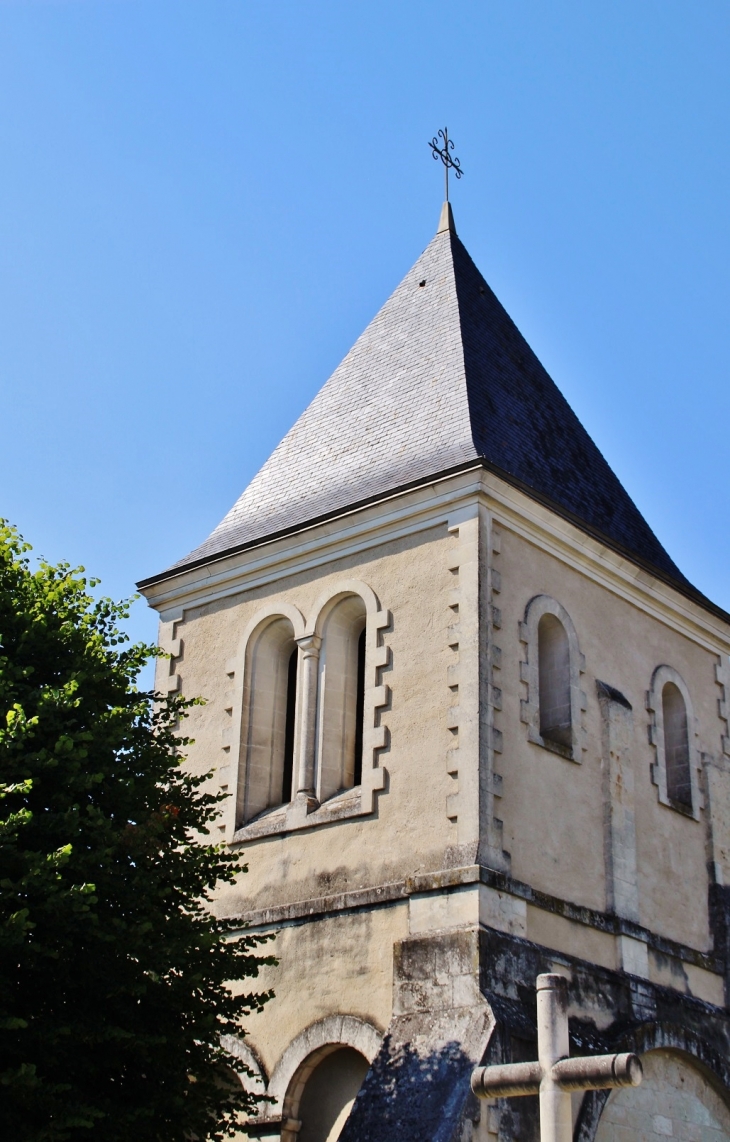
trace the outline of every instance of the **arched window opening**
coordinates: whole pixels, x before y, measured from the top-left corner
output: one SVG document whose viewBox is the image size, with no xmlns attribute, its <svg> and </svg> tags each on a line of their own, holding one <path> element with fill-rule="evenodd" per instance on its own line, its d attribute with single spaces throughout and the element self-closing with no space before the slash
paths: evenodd
<svg viewBox="0 0 730 1142">
<path fill-rule="evenodd" d="M 664 749 L 666 769 L 667 795 L 671 801 L 692 809 L 692 794 L 688 724 L 687 711 L 684 699 L 678 687 L 671 681 L 665 684 L 662 690 L 662 710 L 664 737 Z"/>
<path fill-rule="evenodd" d="M 289 803 L 293 797 L 295 727 L 298 651 L 296 645 L 290 654 L 287 673 L 287 689 L 283 770 L 283 776 L 281 798 L 281 803 Z"/>
<path fill-rule="evenodd" d="M 570 654 L 568 637 L 562 622 L 552 614 L 546 613 L 540 618 L 538 626 L 539 717 L 540 736 L 569 750 L 572 745 L 571 695 L 570 686 Z"/>
<path fill-rule="evenodd" d="M 247 666 L 245 671 L 243 758 L 244 778 L 239 784 L 238 827 L 267 810 L 291 800 L 292 792 L 296 721 L 297 646 L 292 625 L 288 618 L 278 617 L 269 622 L 252 640 L 247 650 Z"/>
<path fill-rule="evenodd" d="M 364 601 L 354 594 L 339 601 L 329 614 L 324 625 L 320 665 L 316 758 L 316 793 L 320 802 L 360 783 L 362 778 L 363 726 L 365 679 L 365 633 L 366 613 Z"/>
<path fill-rule="evenodd" d="M 354 785 L 360 785 L 362 778 L 363 739 L 365 680 L 366 631 L 364 627 L 358 639 L 356 712 L 355 739 L 354 776 Z"/>
<path fill-rule="evenodd" d="M 315 1067 L 305 1085 L 298 1110 L 298 1118 L 302 1125 L 297 1135 L 298 1142 L 336 1142 L 339 1136 L 369 1067 L 367 1059 L 352 1047 L 343 1046 L 326 1055 Z"/>
</svg>

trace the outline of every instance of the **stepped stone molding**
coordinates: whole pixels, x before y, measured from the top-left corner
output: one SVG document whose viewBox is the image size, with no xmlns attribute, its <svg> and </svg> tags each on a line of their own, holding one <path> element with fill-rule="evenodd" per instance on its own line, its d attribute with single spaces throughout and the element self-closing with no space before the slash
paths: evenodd
<svg viewBox="0 0 730 1142">
<path fill-rule="evenodd" d="M 391 702 L 390 687 L 382 681 L 382 674 L 391 664 L 391 650 L 383 641 L 383 633 L 391 624 L 390 612 L 382 608 L 374 591 L 363 581 L 345 578 L 322 594 L 311 609 L 311 619 L 307 621 L 299 608 L 290 603 L 272 602 L 253 616 L 242 634 L 236 655 L 226 664 L 227 687 L 224 692 L 221 746 L 224 757 L 218 771 L 219 787 L 230 795 L 226 818 L 220 827 L 231 843 L 247 842 L 256 838 L 372 813 L 376 794 L 385 789 L 387 773 L 379 763 L 380 753 L 388 747 L 389 737 L 383 714 Z M 272 809 L 238 828 L 242 782 L 245 775 L 248 707 L 249 703 L 248 665 L 251 642 L 270 623 L 284 617 L 291 623 L 299 650 L 295 739 L 295 757 L 300 757 L 302 749 L 311 751 L 314 765 L 314 735 L 303 742 L 304 727 L 313 727 L 316 720 L 317 686 L 305 688 L 304 657 L 318 654 L 327 618 L 337 604 L 350 596 L 358 596 L 364 604 L 366 616 L 365 686 L 362 779 L 358 786 L 343 791 L 320 805 L 314 797 L 301 798 Z"/>
<path fill-rule="evenodd" d="M 182 687 L 182 680 L 179 671 L 179 664 L 182 659 L 184 650 L 184 644 L 179 632 L 184 622 L 184 614 L 181 607 L 178 612 L 169 617 L 167 621 L 161 621 L 159 627 L 158 645 L 169 657 L 167 661 L 168 668 L 166 675 L 163 670 L 158 671 L 157 686 L 158 690 L 164 694 L 178 693 Z"/>
<path fill-rule="evenodd" d="M 524 621 L 520 623 L 519 636 L 525 648 L 525 655 L 520 664 L 520 677 L 526 688 L 526 696 L 520 703 L 520 717 L 527 727 L 527 734 L 530 741 L 577 763 L 582 762 L 587 746 L 587 732 L 585 726 L 585 712 L 587 708 L 587 697 L 581 686 L 581 676 L 586 670 L 585 656 L 581 653 L 576 631 L 570 615 L 559 602 L 547 595 L 539 595 L 532 598 L 527 605 Z M 568 749 L 543 737 L 540 733 L 538 630 L 539 621 L 546 614 L 551 614 L 560 621 L 568 637 L 569 655 L 572 747 Z"/>
<path fill-rule="evenodd" d="M 447 570 L 451 580 L 448 598 L 448 611 L 447 644 L 451 654 L 446 676 L 448 706 L 446 725 L 450 740 L 446 755 L 446 771 L 453 779 L 455 790 L 446 796 L 446 817 L 457 823 L 459 815 L 459 783 L 460 769 L 468 763 L 469 736 L 478 713 L 478 703 L 469 692 L 468 680 L 474 676 L 475 670 L 475 640 L 478 617 L 474 587 L 479 572 L 474 566 L 477 556 L 476 543 L 468 543 L 470 527 L 475 521 L 466 519 L 456 522 L 452 519 L 448 524 L 448 532 L 454 541 L 447 559 Z"/>
<path fill-rule="evenodd" d="M 499 564 L 501 553 L 501 534 L 491 513 L 485 512 L 482 546 L 484 552 L 486 607 L 487 623 L 482 677 L 486 677 L 486 701 L 483 705 L 483 716 L 485 720 L 485 734 L 491 763 L 487 773 L 487 841 L 480 858 L 491 867 L 509 871 L 511 855 L 503 850 L 503 821 L 495 815 L 496 802 L 502 795 L 502 775 L 496 771 L 497 757 L 503 751 L 503 734 L 497 723 L 501 716 L 502 704 L 501 672 L 502 668 L 502 651 L 496 640 L 502 628 L 502 615 L 498 600 L 502 589 L 502 578 Z"/>
<path fill-rule="evenodd" d="M 725 722 L 725 732 L 721 737 L 721 747 L 723 754 L 730 757 L 730 659 L 724 654 L 719 659 L 715 669 L 716 673 L 716 681 L 720 689 L 720 695 L 718 699 L 718 711 L 720 719 Z"/>
<path fill-rule="evenodd" d="M 459 865 L 481 853 L 483 861 L 493 867 L 506 869 L 509 857 L 502 850 L 502 823 L 494 814 L 494 800 L 501 795 L 501 777 L 495 773 L 495 754 L 501 752 L 502 736 L 494 724 L 495 713 L 501 706 L 501 691 L 494 681 L 500 668 L 501 650 L 494 642 L 494 632 L 501 627 L 501 614 L 493 601 L 501 586 L 500 574 L 492 569 L 492 561 L 500 546 L 488 510 L 476 502 L 452 514 L 447 522 L 448 533 L 454 540 L 447 557 L 447 570 L 451 578 L 448 603 L 447 643 L 452 661 L 447 665 L 446 692 L 448 704 L 446 726 L 450 739 L 446 754 L 446 768 L 456 787 L 446 798 L 446 817 L 457 825 L 457 841 L 446 854 L 446 864 Z M 483 686 L 487 688 L 487 701 L 482 701 Z"/>
<path fill-rule="evenodd" d="M 182 694 L 182 678 L 179 668 L 184 656 L 184 644 L 180 631 L 185 621 L 183 607 L 176 607 L 165 615 L 159 622 L 158 645 L 169 657 L 158 662 L 155 679 L 155 690 L 165 698 Z M 174 728 L 179 728 L 181 720 L 175 719 Z"/>
<path fill-rule="evenodd" d="M 708 867 L 713 885 L 725 887 L 730 886 L 730 662 L 726 655 L 719 655 L 715 668 L 715 678 L 719 688 L 718 705 L 718 716 L 725 725 L 720 737 L 721 747 L 719 756 L 704 752 L 701 756 L 707 832 L 707 855 Z"/>
<path fill-rule="evenodd" d="M 690 815 L 696 820 L 700 820 L 700 809 L 704 808 L 704 801 L 700 789 L 701 757 L 698 745 L 698 728 L 690 692 L 681 675 L 671 666 L 664 664 L 655 669 L 649 690 L 646 694 L 646 708 L 650 715 L 648 731 L 650 743 L 655 749 L 655 761 L 651 767 L 652 782 L 657 786 L 659 803 L 676 810 L 677 806 L 668 795 L 662 700 L 662 691 L 667 682 L 672 682 L 681 693 L 685 703 L 687 716 L 692 807 Z"/>
</svg>

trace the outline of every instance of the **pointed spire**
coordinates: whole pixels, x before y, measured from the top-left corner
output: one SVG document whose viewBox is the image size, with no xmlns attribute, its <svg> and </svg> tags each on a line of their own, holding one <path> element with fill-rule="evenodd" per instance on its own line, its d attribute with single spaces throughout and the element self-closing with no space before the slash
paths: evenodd
<svg viewBox="0 0 730 1142">
<path fill-rule="evenodd" d="M 445 201 L 442 206 L 437 234 L 445 232 L 449 232 L 456 235 L 456 231 L 454 221 L 451 205 L 449 201 Z"/>
<path fill-rule="evenodd" d="M 649 565 L 684 590 L 688 585 L 555 385 L 484 280 L 457 236 L 450 204 L 444 202 L 437 234 L 389 299 L 220 524 L 200 547 L 153 581 L 313 523 L 440 475 L 480 463 L 639 563 Z"/>
</svg>

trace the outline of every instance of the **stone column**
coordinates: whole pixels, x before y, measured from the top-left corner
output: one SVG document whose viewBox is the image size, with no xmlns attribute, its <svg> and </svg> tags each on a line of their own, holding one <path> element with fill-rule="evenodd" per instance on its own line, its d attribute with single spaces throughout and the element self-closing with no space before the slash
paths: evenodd
<svg viewBox="0 0 730 1142">
<path fill-rule="evenodd" d="M 322 638 L 314 634 L 308 634 L 296 640 L 300 650 L 301 684 L 299 688 L 300 712 L 299 727 L 299 747 L 297 760 L 295 805 L 306 812 L 319 807 L 314 786 L 314 778 L 319 661 Z"/>
</svg>

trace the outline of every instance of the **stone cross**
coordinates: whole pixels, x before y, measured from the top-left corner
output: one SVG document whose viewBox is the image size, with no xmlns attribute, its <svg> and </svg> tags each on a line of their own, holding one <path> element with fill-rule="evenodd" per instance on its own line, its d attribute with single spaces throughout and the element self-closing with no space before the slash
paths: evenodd
<svg viewBox="0 0 730 1142">
<path fill-rule="evenodd" d="M 568 1006 L 567 981 L 557 974 L 542 974 L 537 977 L 537 1019 L 538 1061 L 481 1067 L 474 1070 L 471 1079 L 472 1092 L 482 1099 L 503 1098 L 538 1094 L 540 1101 L 540 1142 L 572 1142 L 571 1092 L 637 1086 L 641 1083 L 643 1075 L 641 1063 L 637 1055 L 629 1053 L 579 1057 L 569 1057 Z"/>
</svg>

